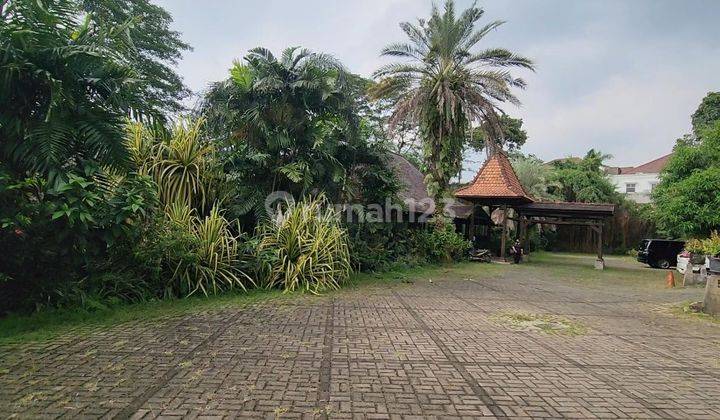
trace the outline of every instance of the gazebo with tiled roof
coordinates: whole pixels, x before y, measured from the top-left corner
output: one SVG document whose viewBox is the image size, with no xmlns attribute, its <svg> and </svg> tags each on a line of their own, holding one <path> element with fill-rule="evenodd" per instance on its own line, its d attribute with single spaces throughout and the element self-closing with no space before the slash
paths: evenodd
<svg viewBox="0 0 720 420">
<path fill-rule="evenodd" d="M 477 206 L 488 206 L 491 214 L 494 209 L 499 208 L 503 210 L 503 233 L 501 239 L 501 245 L 500 256 L 504 258 L 507 233 L 508 207 L 514 208 L 517 214 L 515 220 L 519 221 L 520 227 L 520 236 L 527 243 L 528 228 L 536 224 L 587 226 L 597 233 L 598 243 L 598 259 L 595 267 L 602 269 L 604 265 L 602 249 L 602 241 L 604 220 L 614 214 L 615 206 L 611 204 L 606 204 L 562 202 L 534 202 L 520 182 L 508 158 L 502 151 L 498 151 L 488 159 L 478 172 L 472 183 L 456 191 L 455 196 L 474 203 L 473 214 L 477 211 Z M 471 224 L 470 237 L 472 238 L 473 228 Z M 471 222 L 475 218 L 471 215 Z"/>
<path fill-rule="evenodd" d="M 524 204 L 533 202 L 520 182 L 507 156 L 502 152 L 497 152 L 489 158 L 478 172 L 471 184 L 456 191 L 455 196 L 478 204 L 492 206 L 502 206 Z"/>
<path fill-rule="evenodd" d="M 501 239 L 500 257 L 505 258 L 505 246 L 507 234 L 507 208 L 530 203 L 534 201 L 525 190 L 518 178 L 508 158 L 501 150 L 491 156 L 479 170 L 472 183 L 456 191 L 455 196 L 471 202 L 476 205 L 489 207 L 491 215 L 494 208 L 501 208 L 503 212 L 503 233 Z M 471 226 L 471 239 L 473 226 Z"/>
</svg>

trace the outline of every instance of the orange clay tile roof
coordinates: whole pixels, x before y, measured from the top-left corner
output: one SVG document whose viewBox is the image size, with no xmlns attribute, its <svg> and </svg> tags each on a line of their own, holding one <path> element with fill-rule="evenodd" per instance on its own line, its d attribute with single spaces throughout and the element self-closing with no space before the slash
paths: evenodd
<svg viewBox="0 0 720 420">
<path fill-rule="evenodd" d="M 455 196 L 461 198 L 470 198 L 481 199 L 485 198 L 492 199 L 508 198 L 513 199 L 523 199 L 529 202 L 533 201 L 528 195 L 519 181 L 514 171 L 510 162 L 504 153 L 500 152 L 489 158 L 481 168 L 471 184 L 456 191 Z"/>
</svg>

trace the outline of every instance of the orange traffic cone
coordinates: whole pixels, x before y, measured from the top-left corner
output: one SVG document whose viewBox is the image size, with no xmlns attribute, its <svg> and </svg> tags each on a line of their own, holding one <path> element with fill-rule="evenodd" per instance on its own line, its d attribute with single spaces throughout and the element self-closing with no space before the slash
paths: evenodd
<svg viewBox="0 0 720 420">
<path fill-rule="evenodd" d="M 675 287 L 675 283 L 674 274 L 672 270 L 668 270 L 667 272 L 666 281 L 666 287 L 669 288 L 673 288 Z"/>
</svg>

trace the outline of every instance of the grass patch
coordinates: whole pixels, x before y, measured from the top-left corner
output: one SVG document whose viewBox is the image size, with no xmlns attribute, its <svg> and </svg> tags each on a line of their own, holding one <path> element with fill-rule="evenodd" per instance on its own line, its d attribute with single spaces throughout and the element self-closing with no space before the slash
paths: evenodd
<svg viewBox="0 0 720 420">
<path fill-rule="evenodd" d="M 410 268 L 399 268 L 381 273 L 354 273 L 344 285 L 342 289 L 318 296 L 299 292 L 287 293 L 277 290 L 254 289 L 245 293 L 231 293 L 207 297 L 195 296 L 182 299 L 155 301 L 95 308 L 96 309 L 74 308 L 43 311 L 27 315 L 10 315 L 0 320 L 0 344 L 7 344 L 48 340 L 69 333 L 78 336 L 89 333 L 98 328 L 106 328 L 133 321 L 145 321 L 202 312 L 236 308 L 264 301 L 277 301 L 285 299 L 322 299 L 346 289 L 364 288 L 373 285 L 381 286 L 411 282 L 418 277 L 427 276 L 440 276 L 447 267 L 441 266 L 425 266 Z"/>
<path fill-rule="evenodd" d="M 507 312 L 494 315 L 492 318 L 496 323 L 518 331 L 535 331 L 548 334 L 572 336 L 580 336 L 587 333 L 587 328 L 581 324 L 564 318 L 550 315 L 543 315 L 514 312 Z"/>
<path fill-rule="evenodd" d="M 70 332 L 81 335 L 97 328 L 109 327 L 131 321 L 156 319 L 206 311 L 218 310 L 250 304 L 261 301 L 282 299 L 291 296 L 274 290 L 254 290 L 241 294 L 229 294 L 207 297 L 193 297 L 182 299 L 158 301 L 113 306 L 94 310 L 75 308 L 42 311 L 28 315 L 11 315 L 0 320 L 0 344 L 47 340 Z"/>
<path fill-rule="evenodd" d="M 355 273 L 342 286 L 340 290 L 317 296 L 299 293 L 284 293 L 274 290 L 253 290 L 247 293 L 190 298 L 97 308 L 92 310 L 79 308 L 39 312 L 31 315 L 12 315 L 0 320 L 0 344 L 47 340 L 65 334 L 72 333 L 74 337 L 92 332 L 98 328 L 105 328 L 132 321 L 144 321 L 201 312 L 240 307 L 262 301 L 285 299 L 322 299 L 361 289 L 368 290 L 387 287 L 407 287 L 413 283 L 471 279 L 480 280 L 505 276 L 525 276 L 543 280 L 562 281 L 594 288 L 664 288 L 665 271 L 646 268 L 628 257 L 608 257 L 608 267 L 603 271 L 594 270 L 592 263 L 594 257 L 580 254 L 562 254 L 538 252 L 532 254 L 530 262 L 518 265 L 486 264 L 470 262 L 442 265 L 426 265 L 417 267 L 397 266 L 387 271 L 375 273 Z M 717 318 L 702 314 L 687 314 L 687 316 L 718 323 Z M 551 332 L 553 323 L 537 327 Z M 511 317 L 510 321 L 518 323 L 531 321 Z M 574 328 L 568 328 L 571 335 L 581 330 Z"/>
<path fill-rule="evenodd" d="M 695 320 L 695 321 L 711 323 L 716 324 L 720 324 L 720 317 L 696 311 L 693 307 L 694 302 L 690 301 L 686 301 L 679 304 L 675 305 L 670 308 L 670 313 L 677 316 L 687 319 Z"/>
<path fill-rule="evenodd" d="M 638 262 L 628 256 L 605 256 L 606 266 L 604 270 L 596 270 L 593 264 L 596 257 L 588 254 L 537 252 L 531 254 L 529 262 L 512 267 L 519 270 L 523 270 L 537 278 L 552 280 L 559 280 L 580 285 L 593 287 L 606 288 L 628 287 L 636 289 L 665 289 L 665 281 L 668 270 L 655 269 Z M 673 271 L 677 282 L 681 280 L 678 273 Z"/>
</svg>

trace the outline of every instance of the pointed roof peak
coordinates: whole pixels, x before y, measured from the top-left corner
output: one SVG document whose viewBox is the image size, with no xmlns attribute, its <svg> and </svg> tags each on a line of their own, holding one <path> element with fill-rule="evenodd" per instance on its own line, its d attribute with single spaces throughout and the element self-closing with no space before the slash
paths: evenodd
<svg viewBox="0 0 720 420">
<path fill-rule="evenodd" d="M 531 202 L 533 201 L 524 189 L 517 176 L 507 156 L 501 150 L 488 158 L 478 172 L 471 184 L 456 191 L 455 196 L 460 198 L 471 199 L 480 199 L 500 201 L 506 200 L 509 201 Z"/>
</svg>

